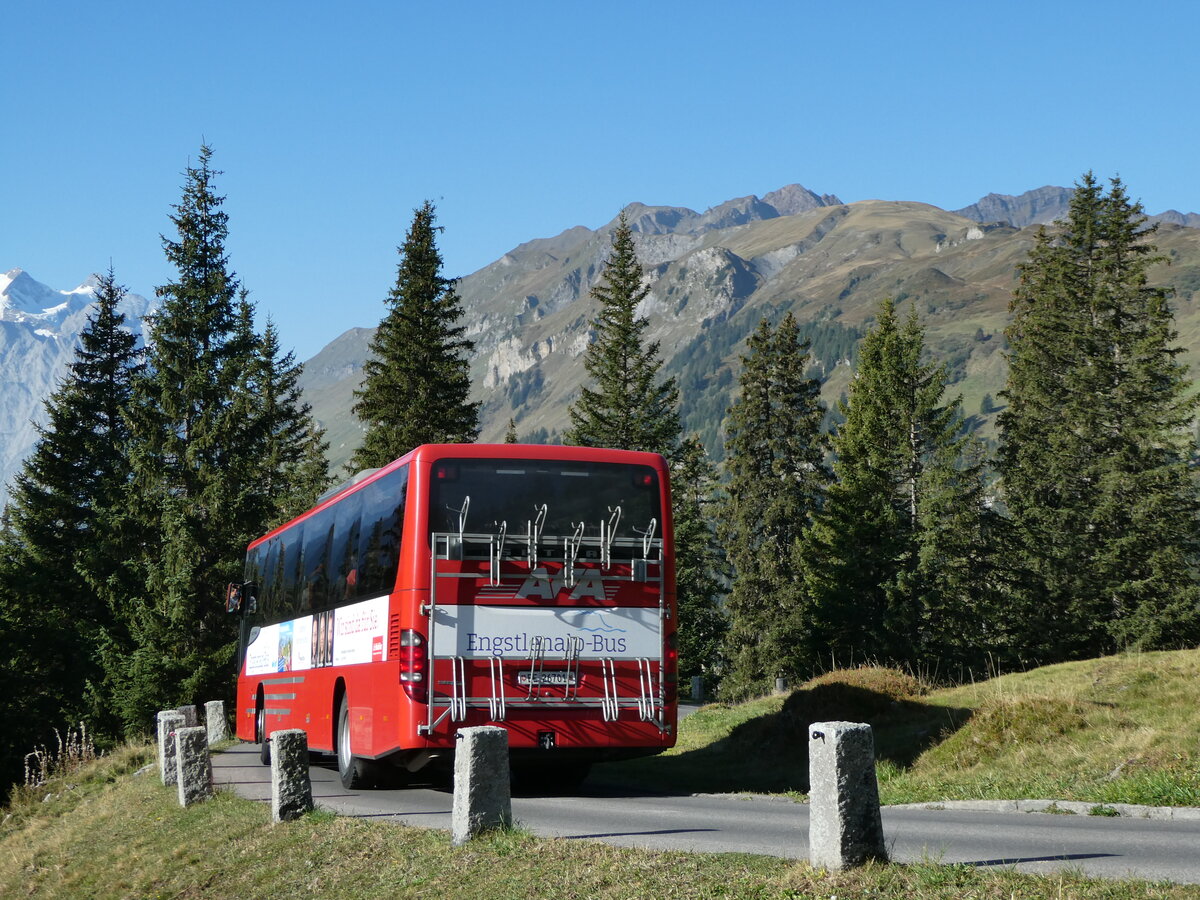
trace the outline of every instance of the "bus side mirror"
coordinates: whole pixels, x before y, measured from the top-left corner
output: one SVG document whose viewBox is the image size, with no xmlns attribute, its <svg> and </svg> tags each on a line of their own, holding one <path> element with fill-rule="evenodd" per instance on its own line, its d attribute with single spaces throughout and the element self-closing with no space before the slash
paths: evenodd
<svg viewBox="0 0 1200 900">
<path fill-rule="evenodd" d="M 227 584 L 225 603 L 226 612 L 231 614 L 241 611 L 242 601 L 243 585 L 234 583 Z"/>
</svg>

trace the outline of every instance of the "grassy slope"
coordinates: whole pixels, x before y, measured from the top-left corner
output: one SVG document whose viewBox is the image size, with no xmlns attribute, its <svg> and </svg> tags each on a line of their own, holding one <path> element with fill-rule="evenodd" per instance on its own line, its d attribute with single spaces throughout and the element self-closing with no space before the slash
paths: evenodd
<svg viewBox="0 0 1200 900">
<path fill-rule="evenodd" d="M 149 748 L 126 748 L 109 758 L 36 791 L 20 791 L 0 826 L 0 897 L 291 897 L 369 898 L 400 897 L 475 898 L 736 898 L 866 896 L 885 898 L 1059 898 L 1198 898 L 1200 888 L 1145 883 L 1091 881 L 1073 874 L 1041 878 L 962 865 L 873 866 L 839 875 L 816 872 L 808 864 L 746 855 L 694 855 L 626 850 L 586 841 L 540 840 L 519 831 L 493 834 L 456 850 L 445 833 L 367 820 L 338 818 L 320 811 L 288 825 L 271 826 L 267 807 L 222 792 L 212 801 L 184 811 L 152 773 L 128 774 L 150 758 Z"/>
<path fill-rule="evenodd" d="M 882 800 L 891 803 L 960 799 L 1045 798 L 1094 802 L 1200 806 L 1200 710 L 1195 701 L 1200 675 L 1200 650 L 1126 655 L 1052 666 L 949 689 L 927 690 L 917 681 L 892 670 L 869 668 L 828 674 L 791 694 L 733 706 L 709 705 L 684 722 L 677 748 L 660 757 L 612 766 L 599 776 L 675 790 L 801 792 L 806 790 L 805 731 L 810 722 L 834 719 L 871 722 L 875 730 Z"/>
</svg>

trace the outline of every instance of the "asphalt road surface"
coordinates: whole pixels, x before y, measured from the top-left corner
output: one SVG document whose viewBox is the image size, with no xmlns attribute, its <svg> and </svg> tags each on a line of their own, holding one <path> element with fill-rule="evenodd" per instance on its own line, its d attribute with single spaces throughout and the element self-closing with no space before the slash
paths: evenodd
<svg viewBox="0 0 1200 900">
<path fill-rule="evenodd" d="M 883 826 L 891 858 L 902 863 L 926 860 L 994 867 L 1007 866 L 1035 874 L 1070 868 L 1104 878 L 1138 878 L 1200 884 L 1200 821 L 1152 821 L 1147 819 L 900 808 L 883 808 Z M 738 795 L 661 795 L 606 786 L 601 766 L 586 783 L 570 796 L 514 796 L 513 819 L 538 835 L 605 842 L 622 846 L 715 853 L 740 852 L 807 859 L 808 806 L 784 799 Z M 315 804 L 343 815 L 389 819 L 412 825 L 450 830 L 452 793 L 428 787 L 350 792 L 343 789 L 332 763 L 310 767 Z M 270 769 L 259 764 L 257 744 L 240 744 L 213 757 L 215 782 L 231 786 L 239 795 L 268 804 L 270 800 Z"/>
</svg>

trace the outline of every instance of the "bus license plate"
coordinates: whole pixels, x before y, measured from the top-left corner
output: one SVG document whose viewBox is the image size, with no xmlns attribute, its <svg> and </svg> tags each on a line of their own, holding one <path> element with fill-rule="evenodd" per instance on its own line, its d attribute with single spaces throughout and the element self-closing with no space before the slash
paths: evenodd
<svg viewBox="0 0 1200 900">
<path fill-rule="evenodd" d="M 576 672 L 556 671 L 543 671 L 539 672 L 519 671 L 517 679 L 518 684 L 522 686 L 576 686 Z"/>
</svg>

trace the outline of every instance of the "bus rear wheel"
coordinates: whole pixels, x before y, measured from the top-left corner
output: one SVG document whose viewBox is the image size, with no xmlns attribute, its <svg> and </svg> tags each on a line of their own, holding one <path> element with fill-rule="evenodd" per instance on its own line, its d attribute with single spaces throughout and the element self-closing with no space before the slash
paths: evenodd
<svg viewBox="0 0 1200 900">
<path fill-rule="evenodd" d="M 353 754 L 350 736 L 349 715 L 349 705 L 344 695 L 340 702 L 337 720 L 337 759 L 339 775 L 343 787 L 349 790 L 360 789 L 373 786 L 374 780 L 375 765 L 373 761 L 358 757 Z"/>
<path fill-rule="evenodd" d="M 260 746 L 259 752 L 260 756 L 260 762 L 264 765 L 270 765 L 270 746 L 266 731 L 265 707 L 261 697 L 257 701 L 255 716 L 255 737 Z"/>
</svg>

